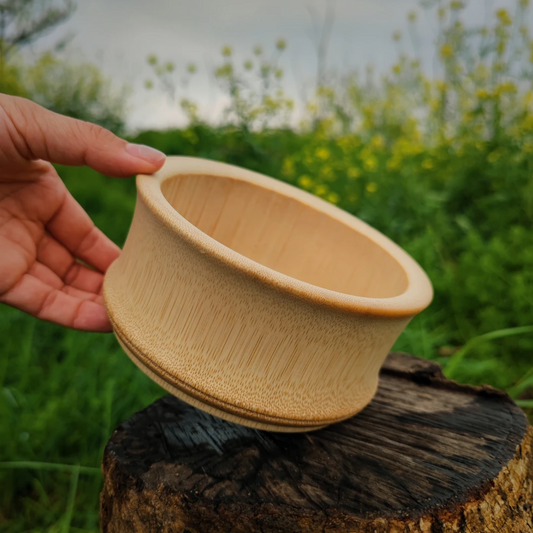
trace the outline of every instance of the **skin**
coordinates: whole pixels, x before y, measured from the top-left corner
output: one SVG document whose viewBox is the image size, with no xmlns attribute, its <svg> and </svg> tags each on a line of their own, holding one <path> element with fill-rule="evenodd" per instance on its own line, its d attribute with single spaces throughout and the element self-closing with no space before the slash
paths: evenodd
<svg viewBox="0 0 533 533">
<path fill-rule="evenodd" d="M 125 177 L 140 173 L 149 174 L 158 170 L 166 159 L 162 153 L 144 146 L 129 144 L 101 127 L 55 114 L 27 100 L 0 94 L 0 302 L 17 308 L 38 318 L 80 330 L 105 332 L 112 331 L 101 296 L 104 272 L 120 254 L 120 249 L 102 233 L 68 191 L 51 163 L 80 166 L 86 165 L 108 176 Z"/>
</svg>

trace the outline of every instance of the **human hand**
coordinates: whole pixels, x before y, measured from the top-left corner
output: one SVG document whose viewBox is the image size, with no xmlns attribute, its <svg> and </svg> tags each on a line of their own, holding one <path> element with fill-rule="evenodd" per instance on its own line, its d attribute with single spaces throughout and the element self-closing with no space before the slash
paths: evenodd
<svg viewBox="0 0 533 533">
<path fill-rule="evenodd" d="M 165 155 L 151 148 L 127 143 L 101 127 L 55 114 L 27 100 L 0 94 L 0 302 L 20 309 L 38 318 L 81 330 L 96 331 L 110 331 L 111 327 L 104 307 L 101 293 L 104 273 L 120 253 L 120 249 L 102 233 L 68 191 L 51 163 L 70 165 L 87 165 L 104 174 L 116 177 L 125 177 L 140 173 L 154 173 L 164 164 Z"/>
</svg>

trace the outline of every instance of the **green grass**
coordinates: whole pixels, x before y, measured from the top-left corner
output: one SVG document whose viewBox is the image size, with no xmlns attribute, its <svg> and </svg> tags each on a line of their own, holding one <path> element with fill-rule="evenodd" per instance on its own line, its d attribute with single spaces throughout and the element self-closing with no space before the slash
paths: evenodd
<svg viewBox="0 0 533 533">
<path fill-rule="evenodd" d="M 134 367 L 120 349 L 112 336 L 75 332 L 37 321 L 15 310 L 2 308 L 0 316 L 0 333 L 2 341 L 0 364 L 0 440 L 2 444 L 0 455 L 0 531 L 68 531 L 69 523 L 78 530 L 98 530 L 97 511 L 101 477 L 99 465 L 105 443 L 119 422 L 145 406 L 161 394 L 160 389 Z"/>
<path fill-rule="evenodd" d="M 212 73 L 230 101 L 227 120 L 239 126 L 209 127 L 195 120 L 194 102 L 183 102 L 192 124 L 182 131 L 143 132 L 136 141 L 157 147 L 168 154 L 190 155 L 225 161 L 277 177 L 338 205 L 373 225 L 406 249 L 428 273 L 436 290 L 433 305 L 412 321 L 394 348 L 438 361 L 452 378 L 472 384 L 487 383 L 510 392 L 523 408 L 533 411 L 533 145 L 532 36 L 523 23 L 528 2 L 517 0 L 515 18 L 500 8 L 486 27 L 471 28 L 463 19 L 461 2 L 426 2 L 438 18 L 435 55 L 441 74 L 429 80 L 416 59 L 400 53 L 392 70 L 383 77 L 333 76 L 308 100 L 301 132 L 273 127 L 284 123 L 289 106 L 283 91 L 283 76 L 275 61 L 255 52 L 250 70 L 226 50 Z M 98 497 L 102 482 L 99 467 L 102 451 L 114 427 L 163 393 L 131 363 L 111 336 L 80 333 L 39 322 L 15 310 L 0 306 L 0 533 L 98 531 Z M 39 85 L 45 92 L 28 95 L 56 110 L 117 127 L 115 99 L 106 98 L 104 80 L 91 68 L 88 86 L 75 84 L 80 68 L 57 64 L 52 56 L 44 56 L 32 69 L 13 64 L 1 90 L 26 93 L 32 85 Z M 111 180 L 86 169 L 59 169 L 71 191 L 98 224 L 116 243 L 123 244 L 136 200 L 133 180 Z M 168 87 L 183 82 L 179 69 L 161 68 L 157 60 L 151 62 L 156 80 Z M 286 46 L 278 43 L 278 56 Z"/>
<path fill-rule="evenodd" d="M 124 419 L 153 401 L 162 394 L 161 389 L 138 371 L 122 351 L 111 334 L 100 335 L 74 331 L 36 320 L 16 310 L 0 306 L 0 443 L 0 532 L 34 532 L 98 531 L 98 498 L 101 487 L 100 461 L 103 449 L 114 428 Z M 66 169 L 76 195 L 98 223 L 118 242 L 122 241 L 127 231 L 135 199 L 134 183 L 123 180 L 109 180 L 85 169 Z"/>
<path fill-rule="evenodd" d="M 400 339 L 395 348 L 443 363 L 452 377 L 470 383 L 487 383 L 510 390 L 526 407 L 531 409 L 533 329 L 533 240 L 529 232 L 530 214 L 524 213 L 514 191 L 522 180 L 518 164 L 514 166 L 515 179 L 493 190 L 480 178 L 472 184 L 467 175 L 487 176 L 492 167 L 486 167 L 486 158 L 450 154 L 446 173 L 456 172 L 444 186 L 413 161 L 407 161 L 405 175 L 385 171 L 363 174 L 354 185 L 360 197 L 349 205 L 342 204 L 348 186 L 345 167 L 335 168 L 337 181 L 329 181 L 330 191 L 338 191 L 341 206 L 364 218 L 403 245 L 426 269 L 435 285 L 435 301 L 427 311 L 414 319 Z M 2 305 L 0 317 L 0 532 L 77 532 L 98 530 L 98 498 L 102 482 L 99 468 L 102 451 L 115 426 L 162 395 L 162 390 L 136 369 L 117 344 L 113 336 L 76 332 L 36 320 Z M 330 151 L 332 164 L 341 159 L 337 141 L 288 131 L 248 134 L 230 128 L 218 130 L 199 126 L 180 131 L 163 133 L 145 132 L 138 140 L 166 151 L 224 160 L 276 176 L 298 185 L 299 175 L 323 164 L 323 147 Z M 71 191 L 99 225 L 119 245 L 126 236 L 135 201 L 135 188 L 133 180 L 111 180 L 86 169 L 59 169 Z M 288 157 L 310 167 L 289 175 L 286 170 Z M 360 153 L 353 149 L 346 167 L 354 165 Z M 477 200 L 471 205 L 465 199 L 473 187 Z M 368 183 L 377 183 L 377 190 L 366 191 Z M 499 218 L 491 212 L 496 201 Z M 305 159 L 307 151 L 316 159 Z"/>
</svg>

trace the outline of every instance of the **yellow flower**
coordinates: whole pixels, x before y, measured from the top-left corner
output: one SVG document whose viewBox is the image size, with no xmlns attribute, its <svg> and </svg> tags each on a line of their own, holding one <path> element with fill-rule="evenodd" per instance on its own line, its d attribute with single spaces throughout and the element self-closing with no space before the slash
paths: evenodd
<svg viewBox="0 0 533 533">
<path fill-rule="evenodd" d="M 393 66 L 393 72 L 396 74 L 400 74 L 402 69 L 401 70 L 401 65 L 397 64 Z"/>
<path fill-rule="evenodd" d="M 317 89 L 316 95 L 320 97 L 328 98 L 332 98 L 335 96 L 335 92 L 333 88 L 331 87 L 326 86 L 322 86 Z"/>
<path fill-rule="evenodd" d="M 489 98 L 489 94 L 486 89 L 478 89 L 476 93 L 477 97 L 481 99 L 485 99 Z"/>
<path fill-rule="evenodd" d="M 505 9 L 501 9 L 496 12 L 497 17 L 503 26 L 504 25 L 510 25 L 512 24 L 512 20 L 507 10 Z"/>
<path fill-rule="evenodd" d="M 229 46 L 224 46 L 221 52 L 224 57 L 230 57 L 232 54 L 232 48 Z"/>
<path fill-rule="evenodd" d="M 331 192 L 327 195 L 326 199 L 330 202 L 334 204 L 337 204 L 340 200 L 340 195 L 335 192 Z"/>
<path fill-rule="evenodd" d="M 378 161 L 376 157 L 373 155 L 369 155 L 364 161 L 364 165 L 365 169 L 369 171 L 373 171 L 377 169 L 378 165 Z"/>
<path fill-rule="evenodd" d="M 347 172 L 349 178 L 354 179 L 356 179 L 361 176 L 361 171 L 356 167 L 350 167 Z"/>
<path fill-rule="evenodd" d="M 351 141 L 349 137 L 341 137 L 341 138 L 337 140 L 337 145 L 342 149 L 343 153 L 347 154 L 350 150 L 351 146 Z"/>
<path fill-rule="evenodd" d="M 380 135 L 375 135 L 371 138 L 370 142 L 371 146 L 375 147 L 376 148 L 381 148 L 383 147 L 385 143 L 383 137 Z"/>
<path fill-rule="evenodd" d="M 285 50 L 287 46 L 287 42 L 283 39 L 279 39 L 276 43 L 276 48 L 281 51 Z"/>
<path fill-rule="evenodd" d="M 401 158 L 394 156 L 387 161 L 387 168 L 390 170 L 396 170 L 400 168 L 402 162 Z"/>
<path fill-rule="evenodd" d="M 493 163 L 497 161 L 501 156 L 502 155 L 500 151 L 499 150 L 495 150 L 489 154 L 487 158 L 487 159 L 489 163 Z"/>
<path fill-rule="evenodd" d="M 441 106 L 441 100 L 437 99 L 431 99 L 429 102 L 430 107 L 433 111 L 437 111 L 440 110 Z"/>
<path fill-rule="evenodd" d="M 315 195 L 320 196 L 324 196 L 328 191 L 328 190 L 327 186 L 323 184 L 320 184 L 316 186 L 313 191 Z"/>
<path fill-rule="evenodd" d="M 315 155 L 319 158 L 323 160 L 325 160 L 329 158 L 330 156 L 330 151 L 326 148 L 317 148 L 316 152 L 315 150 Z"/>
<path fill-rule="evenodd" d="M 369 182 L 366 186 L 366 190 L 368 193 L 372 193 L 376 192 L 378 187 L 376 183 L 374 182 Z"/>
<path fill-rule="evenodd" d="M 441 49 L 441 54 L 443 58 L 448 58 L 452 56 L 453 54 L 453 50 L 452 46 L 448 43 L 447 43 L 443 45 Z"/>
<path fill-rule="evenodd" d="M 310 168 L 314 167 L 315 163 L 316 163 L 314 158 L 310 155 L 309 154 L 305 154 L 303 158 L 303 162 L 306 167 Z"/>
<path fill-rule="evenodd" d="M 285 158 L 282 165 L 282 172 L 285 176 L 289 176 L 289 177 L 294 175 L 295 168 L 294 167 L 294 162 L 289 158 Z"/>
<path fill-rule="evenodd" d="M 496 89 L 496 94 L 499 95 L 507 93 L 507 94 L 514 93 L 518 90 L 516 86 L 513 82 L 507 81 L 508 82 L 501 83 Z"/>
<path fill-rule="evenodd" d="M 523 151 L 527 153 L 533 153 L 533 144 L 530 140 L 529 142 L 524 143 L 523 147 Z"/>
<path fill-rule="evenodd" d="M 226 64 L 216 69 L 215 74 L 217 77 L 222 78 L 228 78 L 232 76 L 233 72 L 233 67 L 230 63 L 226 63 Z"/>
<path fill-rule="evenodd" d="M 299 176 L 298 183 L 302 188 L 309 189 L 312 187 L 313 183 L 310 177 L 306 175 Z"/>
</svg>

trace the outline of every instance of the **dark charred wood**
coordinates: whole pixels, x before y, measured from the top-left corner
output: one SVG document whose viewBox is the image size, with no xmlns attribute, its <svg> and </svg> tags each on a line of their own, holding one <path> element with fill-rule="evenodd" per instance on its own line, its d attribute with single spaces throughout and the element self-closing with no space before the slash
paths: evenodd
<svg viewBox="0 0 533 533">
<path fill-rule="evenodd" d="M 432 533 L 465 532 L 524 533 L 533 530 L 533 492 L 531 446 L 532 432 L 523 413 L 506 394 L 491 388 L 461 386 L 444 378 L 439 365 L 403 354 L 391 354 L 382 369 L 379 390 L 371 404 L 360 414 L 344 422 L 307 434 L 268 433 L 225 422 L 193 408 L 168 395 L 126 421 L 116 430 L 106 448 L 103 461 L 104 485 L 101 500 L 101 527 L 105 533 L 144 532 L 208 533 L 231 532 L 299 532 Z"/>
</svg>

